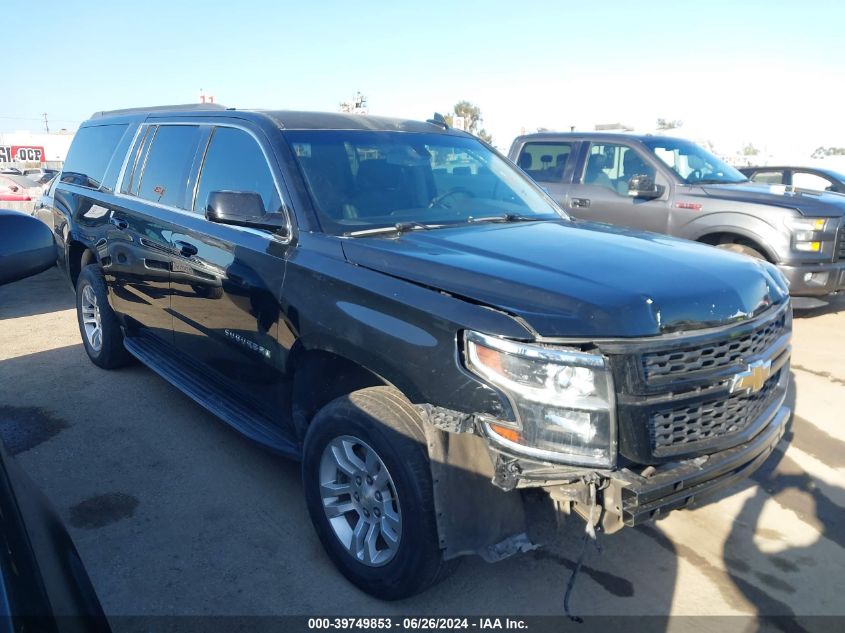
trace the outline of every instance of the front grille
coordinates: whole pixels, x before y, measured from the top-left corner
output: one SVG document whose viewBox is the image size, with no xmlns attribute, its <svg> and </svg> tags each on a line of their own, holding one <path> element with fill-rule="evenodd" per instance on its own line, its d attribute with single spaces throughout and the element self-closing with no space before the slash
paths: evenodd
<svg viewBox="0 0 845 633">
<path fill-rule="evenodd" d="M 678 376 L 692 372 L 709 369 L 713 370 L 732 365 L 744 359 L 761 353 L 769 347 L 782 336 L 786 328 L 787 315 L 784 311 L 779 317 L 737 338 L 732 338 L 677 349 L 643 354 L 642 363 L 646 382 L 661 378 Z"/>
<path fill-rule="evenodd" d="M 618 444 L 621 456 L 635 464 L 651 464 L 719 451 L 747 441 L 761 431 L 776 404 L 784 398 L 788 381 L 791 325 L 791 310 L 788 304 L 778 304 L 753 320 L 708 331 L 693 331 L 686 335 L 668 335 L 633 342 L 617 341 L 601 343 L 601 350 L 610 357 L 617 392 L 617 416 Z M 737 373 L 748 371 L 756 361 L 772 361 L 772 375 L 757 393 L 729 393 L 730 386 Z"/>
<path fill-rule="evenodd" d="M 841 226 L 838 232 L 838 239 L 837 260 L 845 260 L 845 226 Z"/>
<path fill-rule="evenodd" d="M 650 416 L 649 433 L 653 452 L 656 457 L 689 449 L 696 450 L 717 439 L 726 439 L 741 432 L 754 422 L 778 396 L 780 392 L 778 388 L 781 371 L 768 380 L 760 391 L 750 394 L 733 394 L 727 398 L 721 397 L 703 401 L 691 406 L 684 406 L 655 412 Z"/>
</svg>

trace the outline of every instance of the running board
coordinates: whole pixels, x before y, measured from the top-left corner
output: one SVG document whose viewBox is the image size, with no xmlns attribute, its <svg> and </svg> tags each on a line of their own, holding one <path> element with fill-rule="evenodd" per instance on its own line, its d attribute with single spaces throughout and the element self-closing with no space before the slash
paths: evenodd
<svg viewBox="0 0 845 633">
<path fill-rule="evenodd" d="M 191 368 L 190 362 L 182 362 L 173 356 L 173 349 L 149 336 L 131 337 L 127 335 L 124 339 L 124 346 L 136 358 L 197 403 L 242 434 L 265 447 L 286 457 L 297 460 L 301 458 L 298 446 L 284 432 L 275 421 L 252 410 L 236 399 L 210 384 L 208 380 L 202 380 L 200 370 Z"/>
</svg>

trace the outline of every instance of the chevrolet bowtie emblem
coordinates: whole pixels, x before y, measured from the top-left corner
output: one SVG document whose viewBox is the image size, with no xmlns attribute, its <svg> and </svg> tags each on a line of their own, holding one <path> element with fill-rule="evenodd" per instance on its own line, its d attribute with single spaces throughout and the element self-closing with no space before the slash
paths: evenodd
<svg viewBox="0 0 845 633">
<path fill-rule="evenodd" d="M 730 392 L 734 393 L 738 392 L 753 393 L 760 391 L 765 383 L 771 377 L 771 360 L 757 361 L 749 364 L 748 369 L 733 376 L 730 387 Z"/>
</svg>

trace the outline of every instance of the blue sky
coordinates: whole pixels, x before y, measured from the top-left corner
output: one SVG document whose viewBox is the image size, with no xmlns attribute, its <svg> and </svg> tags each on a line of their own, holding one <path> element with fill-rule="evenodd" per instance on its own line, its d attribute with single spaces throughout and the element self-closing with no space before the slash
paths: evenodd
<svg viewBox="0 0 845 633">
<path fill-rule="evenodd" d="M 497 145 L 506 146 L 521 129 L 581 127 L 618 120 L 643 129 L 660 117 L 683 120 L 685 135 L 724 144 L 741 141 L 774 146 L 845 144 L 841 99 L 845 77 L 845 4 L 834 2 L 496 2 L 373 2 L 361 1 L 285 2 L 67 1 L 39 5 L 37 29 L 6 32 L 0 130 L 39 129 L 39 114 L 48 111 L 52 127 L 73 127 L 95 110 L 153 104 L 195 102 L 201 88 L 229 106 L 332 110 L 359 90 L 368 96 L 371 113 L 425 119 L 435 110 L 446 112 L 461 98 L 478 103 Z M 34 16 L 31 1 L 5 0 L 4 15 Z M 28 16 L 15 24 L 33 23 Z"/>
</svg>

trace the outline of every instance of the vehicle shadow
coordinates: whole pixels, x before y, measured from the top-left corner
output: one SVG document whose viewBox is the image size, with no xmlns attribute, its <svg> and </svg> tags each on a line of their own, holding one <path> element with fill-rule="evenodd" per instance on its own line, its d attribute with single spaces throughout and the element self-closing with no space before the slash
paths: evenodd
<svg viewBox="0 0 845 633">
<path fill-rule="evenodd" d="M 768 630 L 780 630 L 788 633 L 815 630 L 819 623 L 808 617 L 808 608 L 792 597 L 811 579 L 811 585 L 821 591 L 832 579 L 823 578 L 817 568 L 821 563 L 841 557 L 841 549 L 845 547 L 845 524 L 842 520 L 844 510 L 831 497 L 842 498 L 842 488 L 822 485 L 803 469 L 786 451 L 790 444 L 808 441 L 804 436 L 824 434 L 793 414 L 783 438 L 770 457 L 742 488 L 754 488 L 754 493 L 745 500 L 724 543 L 723 558 L 729 578 L 765 622 Z M 802 523 L 815 529 L 819 535 L 811 544 L 798 545 L 784 533 L 781 524 L 772 520 L 776 514 L 771 502 L 796 516 Z M 845 454 L 845 442 L 826 435 L 822 440 L 825 463 L 835 464 L 837 455 Z M 794 412 L 796 396 L 795 380 L 793 374 L 787 402 Z"/>
<path fill-rule="evenodd" d="M 75 308 L 75 296 L 67 280 L 57 268 L 53 267 L 44 272 L 30 278 L 0 287 L 0 320 L 25 317 L 55 312 Z M 20 298 L 26 296 L 26 301 Z"/>
<path fill-rule="evenodd" d="M 804 309 L 796 309 L 793 311 L 794 317 L 803 319 L 816 317 L 831 314 L 836 314 L 845 311 L 845 293 L 840 293 L 826 298 L 827 304 L 818 308 Z"/>
</svg>

